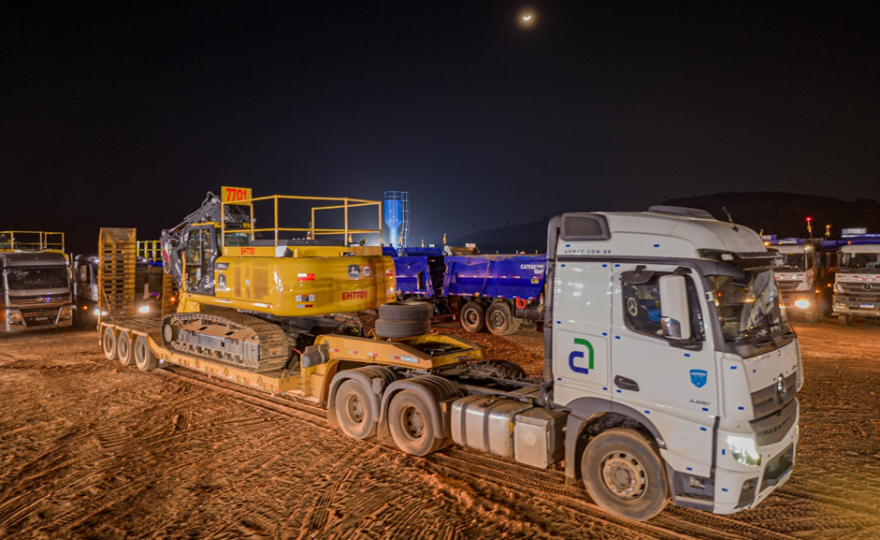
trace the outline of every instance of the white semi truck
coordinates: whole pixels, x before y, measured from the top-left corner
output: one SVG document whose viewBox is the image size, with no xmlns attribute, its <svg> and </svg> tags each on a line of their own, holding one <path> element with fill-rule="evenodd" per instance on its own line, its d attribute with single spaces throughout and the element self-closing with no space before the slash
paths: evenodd
<svg viewBox="0 0 880 540">
<path fill-rule="evenodd" d="M 716 220 L 705 211 L 672 207 L 653 207 L 646 213 L 570 213 L 552 219 L 549 228 L 544 377 L 516 378 L 514 370 L 478 375 L 457 364 L 422 370 L 371 366 L 337 372 L 330 385 L 329 418 L 351 436 L 390 435 L 402 451 L 423 456 L 452 442 L 543 468 L 563 461 L 567 483 L 583 482 L 592 499 L 609 512 L 640 521 L 658 514 L 670 500 L 677 505 L 726 515 L 756 506 L 787 480 L 795 461 L 799 404 L 795 394 L 804 382 L 797 338 L 785 318 L 772 272 L 779 254 L 766 250 L 759 236 L 749 229 Z M 306 365 L 315 353 L 305 352 Z"/>
<path fill-rule="evenodd" d="M 831 297 L 829 287 L 831 279 L 816 246 L 809 239 L 791 238 L 777 239 L 775 235 L 762 237 L 766 246 L 779 252 L 782 258 L 782 264 L 774 269 L 774 274 L 783 303 L 789 315 L 795 314 L 803 319 L 809 324 L 816 324 L 822 315 L 830 312 Z"/>
<path fill-rule="evenodd" d="M 880 318 L 880 235 L 862 234 L 846 236 L 836 243 L 841 244 L 837 257 L 837 269 L 835 277 L 833 304 L 833 314 L 837 315 L 842 326 L 848 326 L 852 324 L 853 317 Z"/>
</svg>

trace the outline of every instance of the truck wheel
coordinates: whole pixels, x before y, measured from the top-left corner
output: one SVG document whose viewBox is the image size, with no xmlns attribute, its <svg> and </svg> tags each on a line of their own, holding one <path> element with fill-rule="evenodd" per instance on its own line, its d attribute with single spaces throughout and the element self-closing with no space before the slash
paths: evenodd
<svg viewBox="0 0 880 540">
<path fill-rule="evenodd" d="M 135 339 L 134 350 L 135 361 L 138 368 L 145 372 L 153 371 L 158 365 L 158 359 L 152 352 L 149 347 L 147 339 L 145 336 L 139 336 Z"/>
<path fill-rule="evenodd" d="M 528 320 L 524 320 L 520 325 L 521 330 L 533 331 L 537 331 L 538 325 L 538 321 Z"/>
<path fill-rule="evenodd" d="M 341 384 L 337 391 L 335 399 L 336 416 L 342 430 L 349 436 L 356 439 L 365 439 L 376 434 L 376 423 L 370 406 L 369 395 L 358 381 L 350 379 Z"/>
<path fill-rule="evenodd" d="M 504 302 L 496 302 L 491 304 L 486 313 L 486 325 L 493 335 L 503 336 L 510 335 L 516 332 L 519 328 L 522 320 L 513 317 L 509 306 Z"/>
<path fill-rule="evenodd" d="M 633 428 L 614 428 L 600 434 L 589 443 L 583 454 L 581 463 L 584 483 L 592 499 L 604 509 L 616 515 L 639 521 L 650 519 L 661 512 L 667 504 L 667 482 L 663 464 L 657 452 L 648 440 Z"/>
<path fill-rule="evenodd" d="M 385 338 L 408 338 L 428 334 L 431 330 L 430 320 L 414 321 L 388 321 L 379 319 L 376 320 L 374 330 L 377 336 Z"/>
<path fill-rule="evenodd" d="M 378 307 L 379 319 L 387 321 L 421 321 L 428 320 L 433 314 L 433 307 L 432 303 L 413 301 L 405 302 L 393 302 L 384 304 Z"/>
<path fill-rule="evenodd" d="M 388 417 L 389 427 L 392 437 L 396 444 L 403 452 L 418 456 L 425 456 L 445 446 L 447 440 L 436 438 L 428 406 L 415 393 L 408 391 L 402 391 L 393 398 L 390 405 Z"/>
<path fill-rule="evenodd" d="M 464 305 L 460 313 L 460 322 L 463 329 L 470 333 L 476 333 L 482 331 L 485 326 L 485 310 L 483 306 L 477 302 L 471 301 Z"/>
<path fill-rule="evenodd" d="M 117 337 L 117 342 L 116 346 L 117 352 L 117 357 L 122 364 L 126 366 L 135 365 L 130 333 L 124 332 L 120 332 Z"/>
<path fill-rule="evenodd" d="M 116 337 L 112 327 L 106 326 L 102 335 L 102 347 L 106 358 L 111 361 L 117 359 Z"/>
<path fill-rule="evenodd" d="M 839 317 L 839 323 L 840 325 L 845 327 L 847 326 L 851 326 L 853 318 L 853 316 L 852 315 L 840 314 Z"/>
</svg>

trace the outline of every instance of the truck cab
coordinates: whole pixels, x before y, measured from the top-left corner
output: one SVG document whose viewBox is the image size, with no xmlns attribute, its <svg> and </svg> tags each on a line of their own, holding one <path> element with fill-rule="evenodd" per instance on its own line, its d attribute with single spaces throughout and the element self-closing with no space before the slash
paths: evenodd
<svg viewBox="0 0 880 540">
<path fill-rule="evenodd" d="M 791 238 L 776 240 L 775 236 L 763 237 L 766 246 L 779 252 L 782 258 L 782 265 L 774 268 L 774 277 L 788 315 L 795 315 L 802 318 L 809 324 L 815 324 L 823 313 L 827 312 L 831 300 L 826 292 L 825 281 L 828 273 L 819 252 L 809 239 Z"/>
<path fill-rule="evenodd" d="M 849 243 L 840 247 L 837 258 L 838 262 L 834 285 L 833 312 L 837 316 L 842 327 L 851 325 L 854 316 L 873 318 L 880 318 L 880 237 L 864 235 L 863 237 L 854 237 L 843 240 Z"/>
<path fill-rule="evenodd" d="M 548 290 L 552 307 L 545 321 L 545 378 L 553 378 L 553 402 L 569 411 L 565 436 L 565 468 L 569 481 L 581 477 L 598 504 L 629 517 L 648 516 L 634 511 L 638 498 L 646 510 L 652 497 L 663 498 L 663 493 L 651 494 L 649 464 L 635 453 L 621 453 L 606 445 L 591 453 L 590 446 L 608 428 L 632 428 L 646 436 L 665 464 L 655 479 L 665 479 L 674 504 L 726 515 L 755 506 L 786 480 L 793 466 L 798 438 L 798 399 L 794 396 L 802 384 L 801 358 L 796 337 L 781 308 L 774 270 L 778 255 L 766 250 L 759 236 L 745 227 L 717 221 L 704 211 L 671 207 L 653 207 L 646 213 L 574 213 L 555 218 L 550 225 Z"/>
<path fill-rule="evenodd" d="M 69 264 L 67 256 L 64 252 L 62 233 L 54 233 L 23 231 L 2 231 L 0 235 L 0 333 L 12 333 L 70 326 L 72 322 Z"/>
</svg>

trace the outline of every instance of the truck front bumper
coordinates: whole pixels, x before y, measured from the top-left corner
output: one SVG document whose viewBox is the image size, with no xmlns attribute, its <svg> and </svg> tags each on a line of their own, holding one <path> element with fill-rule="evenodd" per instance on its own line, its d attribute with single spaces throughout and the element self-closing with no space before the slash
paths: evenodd
<svg viewBox="0 0 880 540">
<path fill-rule="evenodd" d="M 0 314 L 0 332 L 5 333 L 17 333 L 63 327 L 71 327 L 73 322 L 72 313 L 69 307 L 65 310 L 63 306 L 62 308 L 48 308 L 44 311 L 37 313 L 31 311 L 15 309 L 11 308 L 3 310 Z M 54 314 L 49 312 L 54 310 Z"/>
<path fill-rule="evenodd" d="M 834 315 L 852 315 L 871 318 L 880 318 L 880 297 L 865 297 L 838 295 L 834 295 L 832 307 Z"/>
<path fill-rule="evenodd" d="M 766 499 L 769 494 L 789 480 L 796 460 L 796 453 L 799 436 L 799 410 L 794 423 L 785 435 L 778 442 L 756 447 L 761 457 L 760 466 L 746 466 L 739 463 L 733 458 L 727 444 L 728 433 L 719 432 L 719 453 L 715 479 L 715 496 L 713 512 L 717 514 L 729 514 L 756 507 Z M 734 437 L 739 435 L 729 434 Z"/>
</svg>

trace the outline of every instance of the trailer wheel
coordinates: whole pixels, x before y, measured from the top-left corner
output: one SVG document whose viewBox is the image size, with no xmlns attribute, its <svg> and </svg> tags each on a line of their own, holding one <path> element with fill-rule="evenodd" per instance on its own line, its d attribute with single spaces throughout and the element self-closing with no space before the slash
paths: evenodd
<svg viewBox="0 0 880 540">
<path fill-rule="evenodd" d="M 853 317 L 852 315 L 840 314 L 839 317 L 839 322 L 840 326 L 844 326 L 845 327 L 850 326 L 852 325 Z"/>
<path fill-rule="evenodd" d="M 661 512 L 668 502 L 665 469 L 657 451 L 647 439 L 634 429 L 626 428 L 613 428 L 602 433 L 590 441 L 582 455 L 581 464 L 585 486 L 592 499 L 604 509 L 616 515 L 639 521 L 650 519 Z"/>
<path fill-rule="evenodd" d="M 112 327 L 106 326 L 102 336 L 102 347 L 106 358 L 111 361 L 117 359 L 116 337 Z"/>
<path fill-rule="evenodd" d="M 126 332 L 120 332 L 117 337 L 117 342 L 116 346 L 117 352 L 117 357 L 122 364 L 126 366 L 131 366 L 135 364 L 134 359 L 132 343 L 130 334 Z"/>
<path fill-rule="evenodd" d="M 418 395 L 409 391 L 402 391 L 392 399 L 389 409 L 388 418 L 389 428 L 393 439 L 400 450 L 406 453 L 418 456 L 425 456 L 443 447 L 447 443 L 446 439 L 440 439 L 436 438 L 428 406 L 424 402 Z"/>
<path fill-rule="evenodd" d="M 513 318 L 510 308 L 506 302 L 494 302 L 489 308 L 486 313 L 486 325 L 493 335 L 503 336 L 510 335 L 514 333 L 519 329 L 522 319 Z"/>
<path fill-rule="evenodd" d="M 145 336 L 138 336 L 135 341 L 134 350 L 135 361 L 139 369 L 145 372 L 153 371 L 158 365 L 158 359 L 152 352 L 149 347 L 147 339 Z"/>
<path fill-rule="evenodd" d="M 349 436 L 356 439 L 365 439 L 376 434 L 376 424 L 370 404 L 369 394 L 358 381 L 350 379 L 341 384 L 337 391 L 335 401 L 336 416 L 342 430 Z"/>
<path fill-rule="evenodd" d="M 476 333 L 482 331 L 485 326 L 485 308 L 477 302 L 469 301 L 463 307 L 460 313 L 460 322 L 463 329 L 470 333 Z"/>
</svg>

